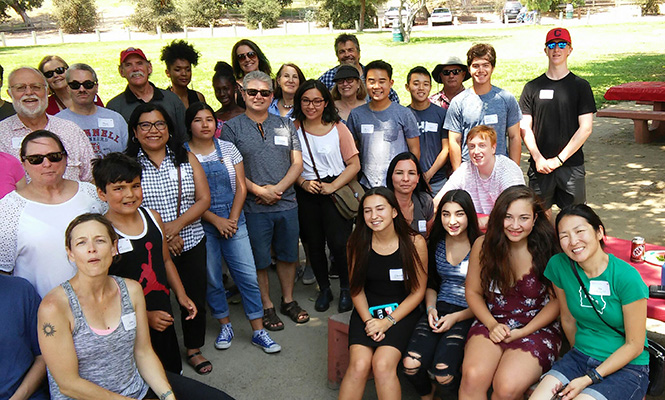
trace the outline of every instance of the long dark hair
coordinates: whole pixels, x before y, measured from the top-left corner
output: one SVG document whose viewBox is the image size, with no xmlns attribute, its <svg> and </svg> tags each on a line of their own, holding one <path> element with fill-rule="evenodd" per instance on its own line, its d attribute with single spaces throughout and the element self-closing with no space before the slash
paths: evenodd
<svg viewBox="0 0 665 400">
<path fill-rule="evenodd" d="M 559 234 L 559 222 L 566 216 L 578 216 L 586 220 L 596 232 L 601 232 L 602 227 L 603 236 L 606 231 L 603 223 L 600 218 L 593 209 L 585 204 L 574 204 L 566 207 L 560 211 L 555 220 L 555 226 L 557 237 Z M 605 249 L 605 242 L 601 237 L 600 242 L 601 248 Z"/>
<path fill-rule="evenodd" d="M 152 103 L 142 103 L 133 112 L 130 117 L 128 124 L 129 131 L 127 147 L 125 153 L 130 156 L 136 158 L 141 147 L 136 137 L 135 132 L 138 128 L 139 120 L 141 115 L 155 111 L 161 113 L 163 118 L 167 125 L 169 134 L 169 138 L 166 145 L 170 151 L 174 153 L 176 166 L 189 162 L 187 152 L 175 133 L 174 124 L 170 116 L 161 105 Z"/>
<path fill-rule="evenodd" d="M 532 257 L 533 267 L 539 280 L 551 290 L 551 282 L 544 277 L 544 272 L 547 262 L 552 256 L 560 251 L 559 243 L 551 223 L 548 219 L 542 202 L 533 190 L 523 185 L 517 185 L 504 190 L 497 200 L 490 214 L 488 225 L 480 256 L 481 272 L 481 285 L 486 297 L 492 296 L 491 283 L 503 293 L 507 293 L 516 282 L 518 277 L 516 277 L 510 267 L 510 244 L 504 231 L 504 222 L 509 206 L 515 201 L 522 199 L 527 200 L 531 205 L 535 220 L 532 230 L 527 238 L 527 248 Z"/>
<path fill-rule="evenodd" d="M 413 191 L 417 195 L 422 192 L 425 192 L 432 195 L 431 190 L 428 184 L 424 178 L 424 175 L 419 161 L 414 154 L 409 151 L 406 151 L 395 156 L 391 161 L 388 168 L 386 178 L 386 184 L 389 189 L 394 192 L 394 186 L 392 180 L 392 176 L 398 162 L 404 160 L 409 160 L 413 161 L 416 166 L 417 172 L 419 179 L 417 184 Z"/>
<path fill-rule="evenodd" d="M 294 97 L 294 106 L 293 115 L 296 120 L 300 122 L 300 126 L 305 121 L 306 117 L 302 109 L 301 101 L 305 92 L 311 89 L 317 89 L 321 94 L 326 104 L 321 117 L 322 123 L 326 124 L 339 122 L 341 119 L 334 104 L 334 102 L 328 89 L 323 83 L 315 79 L 309 79 L 300 85 Z"/>
<path fill-rule="evenodd" d="M 417 279 L 418 269 L 425 270 L 416 249 L 413 237 L 418 234 L 408 225 L 401 212 L 394 193 L 385 187 L 376 187 L 367 191 L 360 201 L 359 210 L 356 220 L 356 225 L 347 243 L 347 258 L 349 267 L 350 283 L 350 293 L 355 296 L 363 289 L 367 274 L 369 257 L 372 244 L 373 231 L 368 226 L 364 218 L 364 203 L 368 197 L 375 195 L 385 198 L 390 206 L 397 211 L 397 215 L 392 221 L 399 240 L 399 252 L 405 276 L 410 278 L 404 280 L 407 292 L 411 292 L 420 286 Z"/>
<path fill-rule="evenodd" d="M 266 56 L 261 50 L 256 43 L 248 39 L 241 39 L 240 41 L 236 42 L 232 49 L 232 54 L 231 56 L 233 69 L 236 79 L 242 79 L 246 73 L 241 69 L 238 59 L 237 52 L 237 48 L 243 45 L 250 47 L 252 51 L 256 52 L 259 63 L 259 70 L 271 76 L 271 72 L 272 72 L 270 64 Z"/>
<path fill-rule="evenodd" d="M 208 104 L 201 102 L 197 102 L 190 105 L 186 111 L 185 116 L 185 122 L 187 130 L 187 135 L 190 140 L 192 139 L 191 125 L 198 112 L 202 110 L 208 110 L 212 115 L 215 121 L 215 126 L 217 126 L 218 119 L 216 115 L 214 110 Z"/>
</svg>

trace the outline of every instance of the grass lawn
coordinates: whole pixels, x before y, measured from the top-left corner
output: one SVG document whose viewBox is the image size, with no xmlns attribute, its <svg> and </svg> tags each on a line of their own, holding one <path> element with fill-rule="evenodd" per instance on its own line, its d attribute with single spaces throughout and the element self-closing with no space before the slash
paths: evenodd
<svg viewBox="0 0 665 400">
<path fill-rule="evenodd" d="M 525 83 L 544 72 L 548 62 L 543 52 L 545 34 L 552 26 L 519 26 L 483 28 L 461 26 L 415 32 L 410 44 L 394 43 L 390 32 L 360 34 L 361 61 L 365 64 L 374 59 L 381 58 L 391 63 L 394 69 L 395 87 L 405 105 L 410 101 L 404 85 L 408 70 L 417 65 L 423 65 L 431 71 L 439 61 L 452 54 L 465 59 L 466 52 L 473 43 L 486 42 L 493 45 L 497 52 L 497 63 L 492 82 L 519 97 Z M 665 36 L 665 26 L 655 22 L 571 27 L 574 51 L 569 59 L 570 69 L 590 82 L 598 105 L 606 102 L 602 96 L 608 87 L 625 82 L 641 80 L 665 80 L 665 58 L 662 54 L 662 47 L 655 38 Z M 107 101 L 123 90 L 126 84 L 117 71 L 120 51 L 131 45 L 141 47 L 153 63 L 154 71 L 151 80 L 160 87 L 166 87 L 169 83 L 163 71 L 165 67 L 159 59 L 160 50 L 167 40 L 129 41 L 0 48 L 0 59 L 6 73 L 21 65 L 35 66 L 45 54 L 58 54 L 70 63 L 85 62 L 96 68 L 100 82 L 100 96 Z M 316 78 L 323 72 L 337 63 L 333 50 L 334 34 L 303 36 L 265 36 L 253 38 L 268 56 L 275 73 L 283 62 L 296 62 L 308 78 Z M 205 39 L 190 39 L 202 55 L 199 65 L 194 69 L 193 88 L 202 92 L 214 108 L 218 106 L 210 85 L 214 65 L 218 60 L 230 61 L 231 48 L 238 38 L 209 38 Z"/>
</svg>

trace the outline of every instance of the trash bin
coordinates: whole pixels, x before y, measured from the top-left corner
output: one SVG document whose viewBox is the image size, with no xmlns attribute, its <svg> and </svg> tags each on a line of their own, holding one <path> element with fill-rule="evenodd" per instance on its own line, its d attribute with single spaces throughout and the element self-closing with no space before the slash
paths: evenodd
<svg viewBox="0 0 665 400">
<path fill-rule="evenodd" d="M 572 4 L 568 3 L 566 7 L 566 19 L 571 19 L 573 18 L 574 8 Z"/>
<path fill-rule="evenodd" d="M 404 40 L 403 36 L 397 24 L 393 24 L 392 32 L 392 36 L 393 42 L 403 42 Z"/>
</svg>

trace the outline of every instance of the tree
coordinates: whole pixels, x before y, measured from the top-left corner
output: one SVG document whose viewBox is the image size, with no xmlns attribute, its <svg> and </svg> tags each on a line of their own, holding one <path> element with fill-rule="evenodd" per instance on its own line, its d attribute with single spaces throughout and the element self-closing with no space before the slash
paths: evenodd
<svg viewBox="0 0 665 400">
<path fill-rule="evenodd" d="M 272 28 L 277 26 L 277 22 L 282 10 L 279 0 L 244 0 L 242 10 L 247 24 L 249 28 L 254 29 L 258 27 L 260 21 L 262 24 L 263 28 Z"/>
<path fill-rule="evenodd" d="M 172 0 L 135 0 L 136 4 L 135 13 L 129 19 L 130 23 L 142 30 L 147 31 L 155 31 L 158 25 L 165 32 L 173 32 L 181 30 L 181 19 Z"/>
<path fill-rule="evenodd" d="M 410 36 L 414 21 L 417 14 L 425 6 L 426 0 L 400 0 L 400 7 L 398 17 L 399 24 L 399 28 L 404 40 L 404 42 L 409 43 L 410 41 Z M 406 24 L 403 23 L 402 18 L 402 14 L 403 10 L 406 10 L 407 16 Z"/>
<path fill-rule="evenodd" d="M 97 22 L 96 4 L 94 0 L 60 0 L 54 3 L 55 9 L 55 16 L 59 23 L 61 29 L 68 33 L 76 33 L 93 30 L 96 26 Z"/>
<path fill-rule="evenodd" d="M 355 0 L 321 0 L 316 14 L 316 18 L 319 23 L 326 26 L 331 21 L 336 29 L 354 29 L 357 17 L 361 12 L 361 6 L 359 2 Z M 374 19 L 377 13 L 375 5 L 371 3 L 366 6 L 363 18 L 359 24 L 360 27 L 372 27 Z"/>
<path fill-rule="evenodd" d="M 20 15 L 24 23 L 28 26 L 34 26 L 30 18 L 27 14 L 27 11 L 37 8 L 41 7 L 43 0 L 0 0 L 0 19 L 6 19 L 10 16 L 7 14 L 8 8 L 12 8 L 18 15 Z"/>
</svg>

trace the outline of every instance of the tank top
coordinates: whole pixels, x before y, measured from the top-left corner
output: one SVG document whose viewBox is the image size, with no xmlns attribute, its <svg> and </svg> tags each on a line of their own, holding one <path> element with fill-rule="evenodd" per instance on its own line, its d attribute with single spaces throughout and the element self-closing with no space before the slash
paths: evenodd
<svg viewBox="0 0 665 400">
<path fill-rule="evenodd" d="M 141 399 L 145 396 L 148 390 L 148 386 L 139 373 L 134 357 L 134 351 L 136 335 L 136 316 L 124 279 L 112 276 L 119 288 L 121 297 L 121 320 L 118 326 L 110 334 L 102 336 L 94 333 L 88 324 L 76 295 L 68 280 L 61 284 L 68 298 L 74 318 L 74 327 L 72 335 L 78 360 L 79 376 L 101 387 L 127 397 Z M 49 385 L 52 400 L 71 399 L 61 393 L 49 370 L 47 368 Z"/>
</svg>

